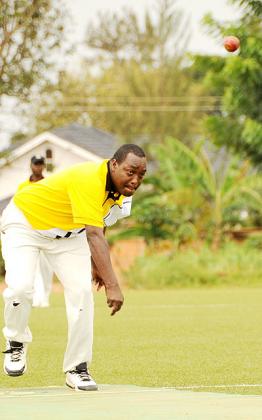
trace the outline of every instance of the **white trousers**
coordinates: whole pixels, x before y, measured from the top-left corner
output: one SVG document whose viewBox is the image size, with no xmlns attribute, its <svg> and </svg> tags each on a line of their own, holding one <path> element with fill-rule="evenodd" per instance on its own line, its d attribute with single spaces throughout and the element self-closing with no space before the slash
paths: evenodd
<svg viewBox="0 0 262 420">
<path fill-rule="evenodd" d="M 49 306 L 49 298 L 51 291 L 52 287 L 53 271 L 44 253 L 40 251 L 36 272 L 34 283 L 34 287 L 33 304 L 34 307 L 45 307 Z"/>
<path fill-rule="evenodd" d="M 92 354 L 93 332 L 93 298 L 91 280 L 91 266 L 90 251 L 84 231 L 76 237 L 55 239 L 43 236 L 32 228 L 20 210 L 11 202 L 4 211 L 2 215 L 2 230 L 1 234 L 2 246 L 2 252 L 5 263 L 7 288 L 3 292 L 5 303 L 5 309 L 4 313 L 5 325 L 3 332 L 6 339 L 21 342 L 32 342 L 32 335 L 28 325 L 34 291 L 34 282 L 40 251 L 44 254 L 53 270 L 63 285 L 64 290 L 68 327 L 68 342 L 64 358 L 63 369 L 66 372 L 80 363 L 85 362 L 90 365 Z"/>
</svg>

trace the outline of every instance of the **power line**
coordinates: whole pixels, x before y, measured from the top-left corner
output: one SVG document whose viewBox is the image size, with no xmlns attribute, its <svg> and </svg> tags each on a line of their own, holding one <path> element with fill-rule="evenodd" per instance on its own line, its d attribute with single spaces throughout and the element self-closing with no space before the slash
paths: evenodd
<svg viewBox="0 0 262 420">
<path fill-rule="evenodd" d="M 106 106 L 101 105 L 95 106 L 85 106 L 87 107 L 77 105 L 75 106 L 70 106 L 62 105 L 59 109 L 54 110 L 50 108 L 50 111 L 55 112 L 60 112 L 64 111 L 73 112 L 79 111 L 80 112 L 196 112 L 221 111 L 221 107 L 216 105 L 217 106 L 205 105 L 197 105 L 192 106 L 188 105 L 182 106 L 167 105 L 153 106 L 145 106 L 141 105 L 137 106 L 122 106 L 124 105 Z M 48 112 L 48 110 L 44 110 L 44 113 Z"/>
<path fill-rule="evenodd" d="M 85 112 L 123 112 L 127 111 L 142 112 L 167 112 L 171 111 L 176 112 L 187 112 L 210 111 L 221 111 L 222 107 L 217 104 L 204 104 L 200 105 L 196 104 L 192 105 L 142 105 L 139 104 L 134 106 L 130 105 L 105 105 L 101 104 L 95 105 L 88 105 L 84 106 L 78 105 L 64 105 L 62 104 L 54 109 L 51 107 L 45 107 L 42 113 L 53 112 L 69 111 L 74 112 L 74 111 Z M 6 115 L 12 114 L 13 110 L 6 110 L 0 113 Z M 39 114 L 41 114 L 41 110 L 39 110 Z"/>
<path fill-rule="evenodd" d="M 71 97 L 67 99 L 60 104 L 56 103 L 42 105 L 43 113 L 53 112 L 51 113 L 68 112 L 98 112 L 102 113 L 109 112 L 217 112 L 222 110 L 220 103 L 221 96 L 179 96 L 181 97 L 173 96 L 168 97 L 160 96 L 147 96 L 141 97 L 135 96 L 113 96 L 103 97 L 96 96 L 92 97 L 75 97 Z M 0 112 L 3 115 L 9 115 L 13 113 L 14 109 L 12 108 L 6 108 Z M 53 108 L 55 105 L 56 109 Z"/>
<path fill-rule="evenodd" d="M 191 101 L 198 102 L 208 102 L 212 101 L 213 102 L 220 101 L 222 97 L 220 96 L 202 96 L 198 97 L 194 96 L 169 97 L 161 96 L 146 96 L 142 97 L 122 96 L 106 96 L 84 97 L 78 97 L 70 96 L 70 98 L 59 98 L 65 102 L 77 101 L 79 102 L 94 103 L 102 101 L 104 102 L 109 101 L 118 102 L 122 101 L 135 102 L 141 102 L 141 103 L 149 101 L 150 102 L 160 101 L 169 102 L 193 102 Z"/>
</svg>

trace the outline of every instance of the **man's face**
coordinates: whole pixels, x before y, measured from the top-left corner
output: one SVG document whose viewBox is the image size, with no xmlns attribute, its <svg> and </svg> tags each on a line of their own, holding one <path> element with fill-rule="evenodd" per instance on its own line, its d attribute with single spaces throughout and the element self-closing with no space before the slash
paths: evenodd
<svg viewBox="0 0 262 420">
<path fill-rule="evenodd" d="M 119 163 L 114 159 L 110 161 L 110 171 L 113 183 L 117 191 L 121 194 L 125 196 L 132 196 L 140 185 L 143 179 L 146 172 L 146 158 L 137 156 L 132 153 L 128 153 L 125 159 L 122 163 Z"/>
<path fill-rule="evenodd" d="M 41 164 L 35 164 L 31 163 L 31 169 L 33 174 L 37 176 L 41 176 L 43 171 L 45 167 L 45 165 L 40 163 Z"/>
</svg>

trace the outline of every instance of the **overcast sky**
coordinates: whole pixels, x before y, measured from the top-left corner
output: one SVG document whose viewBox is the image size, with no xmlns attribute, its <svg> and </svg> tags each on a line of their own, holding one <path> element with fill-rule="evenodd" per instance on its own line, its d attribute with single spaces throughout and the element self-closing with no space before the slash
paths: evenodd
<svg viewBox="0 0 262 420">
<path fill-rule="evenodd" d="M 205 13 L 211 12 L 217 20 L 232 20 L 238 16 L 237 10 L 236 6 L 229 5 L 228 0 L 177 0 L 177 6 L 184 11 L 186 15 L 190 16 L 191 22 L 192 35 L 188 47 L 189 51 L 213 54 L 224 54 L 224 50 L 222 44 L 212 39 L 205 33 L 201 27 L 200 22 Z M 80 41 L 82 40 L 89 21 L 95 19 L 98 11 L 120 11 L 124 7 L 129 7 L 136 11 L 141 17 L 147 7 L 150 11 L 155 6 L 156 0 L 81 0 L 63 0 L 72 15 L 74 20 L 74 31 L 71 35 L 71 39 Z"/>
</svg>

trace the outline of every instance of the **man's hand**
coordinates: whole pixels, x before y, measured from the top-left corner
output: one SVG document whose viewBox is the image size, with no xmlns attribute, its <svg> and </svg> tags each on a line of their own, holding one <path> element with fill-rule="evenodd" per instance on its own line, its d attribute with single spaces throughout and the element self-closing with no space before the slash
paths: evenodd
<svg viewBox="0 0 262 420">
<path fill-rule="evenodd" d="M 111 316 L 112 316 L 121 309 L 122 305 L 123 305 L 124 299 L 123 295 L 118 285 L 116 285 L 116 286 L 108 288 L 106 287 L 107 304 L 109 308 L 112 308 Z"/>
<path fill-rule="evenodd" d="M 98 285 L 98 290 L 104 285 L 107 299 L 107 304 L 112 310 L 111 315 L 113 315 L 120 310 L 123 304 L 124 299 L 121 291 L 119 286 L 117 278 L 113 270 L 110 257 L 109 246 L 104 236 L 103 228 L 87 225 L 85 226 L 86 230 L 87 238 L 91 253 L 92 264 L 93 274 L 93 278 L 94 282 Z"/>
</svg>

